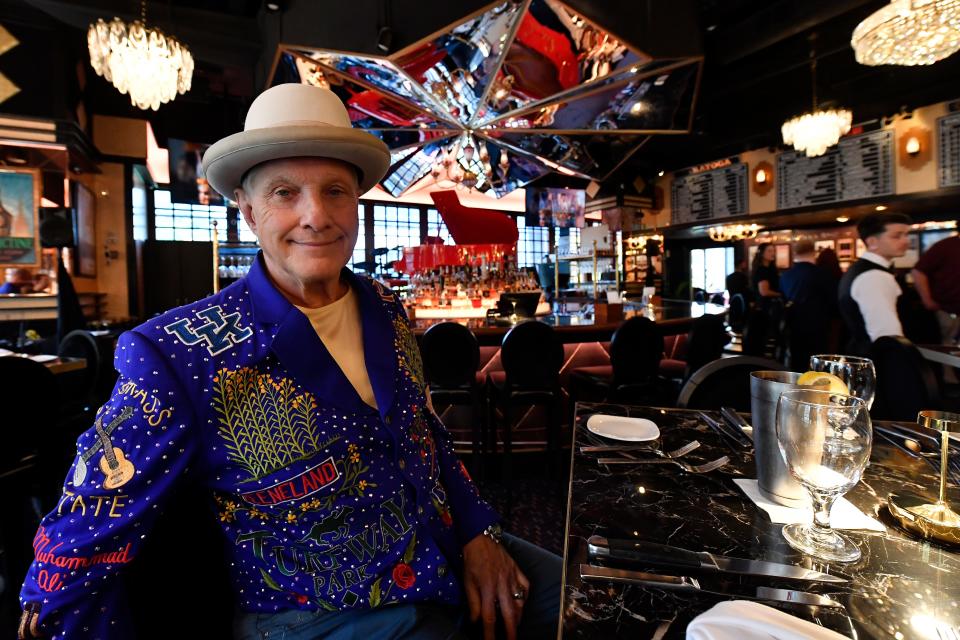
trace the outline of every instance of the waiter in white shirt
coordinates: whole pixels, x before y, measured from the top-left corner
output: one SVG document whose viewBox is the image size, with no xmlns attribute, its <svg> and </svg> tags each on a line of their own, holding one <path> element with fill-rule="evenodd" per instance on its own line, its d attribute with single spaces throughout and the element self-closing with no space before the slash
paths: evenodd
<svg viewBox="0 0 960 640">
<path fill-rule="evenodd" d="M 903 331 L 897 308 L 897 301 L 902 292 L 892 273 L 892 260 L 905 254 L 908 247 L 908 234 L 911 222 L 907 216 L 899 213 L 877 213 L 865 217 L 857 226 L 859 236 L 868 249 L 845 273 L 839 284 L 839 309 L 850 335 L 848 350 L 849 355 L 868 356 L 873 341 L 882 336 L 903 336 Z"/>
</svg>

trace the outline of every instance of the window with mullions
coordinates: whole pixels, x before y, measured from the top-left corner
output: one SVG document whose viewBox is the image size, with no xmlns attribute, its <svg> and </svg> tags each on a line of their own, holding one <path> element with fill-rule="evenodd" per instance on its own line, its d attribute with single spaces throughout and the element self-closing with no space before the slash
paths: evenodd
<svg viewBox="0 0 960 640">
<path fill-rule="evenodd" d="M 516 219 L 519 233 L 517 248 L 517 263 L 519 267 L 534 267 L 540 263 L 545 255 L 551 252 L 549 240 L 549 227 L 526 226 L 524 217 L 519 215 Z"/>
<path fill-rule="evenodd" d="M 364 214 L 364 206 L 360 202 L 358 210 L 358 232 L 356 244 L 354 248 L 352 259 L 352 264 L 357 264 L 355 263 L 366 261 L 366 240 Z"/>
<path fill-rule="evenodd" d="M 216 220 L 221 239 L 225 239 L 227 226 L 227 207 L 172 202 L 169 190 L 155 190 L 154 195 L 154 237 L 158 240 L 199 241 L 211 241 L 211 221 Z"/>
<path fill-rule="evenodd" d="M 410 207 L 378 204 L 373 206 L 374 221 L 373 246 L 371 250 L 379 248 L 393 249 L 397 247 L 410 247 L 421 244 L 420 213 L 419 207 Z M 390 259 L 398 257 L 391 254 Z"/>
<path fill-rule="evenodd" d="M 427 236 L 442 238 L 444 244 L 455 244 L 439 211 L 430 207 L 427 211 L 427 224 L 428 222 Z"/>
</svg>

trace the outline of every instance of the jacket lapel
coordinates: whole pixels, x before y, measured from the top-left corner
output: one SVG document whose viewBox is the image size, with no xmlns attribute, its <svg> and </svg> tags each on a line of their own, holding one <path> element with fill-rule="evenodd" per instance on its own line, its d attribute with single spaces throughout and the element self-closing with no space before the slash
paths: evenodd
<svg viewBox="0 0 960 640">
<path fill-rule="evenodd" d="M 396 386 L 396 375 L 398 364 L 395 343 L 395 331 L 389 314 L 379 296 L 370 283 L 345 270 L 346 278 L 357 294 L 362 322 L 365 363 L 380 413 L 383 418 L 389 413 L 395 400 Z"/>
</svg>

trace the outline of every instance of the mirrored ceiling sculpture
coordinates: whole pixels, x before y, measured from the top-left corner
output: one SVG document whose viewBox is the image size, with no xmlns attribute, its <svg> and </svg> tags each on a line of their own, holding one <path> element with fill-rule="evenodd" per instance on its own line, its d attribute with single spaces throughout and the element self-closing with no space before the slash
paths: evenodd
<svg viewBox="0 0 960 640">
<path fill-rule="evenodd" d="M 283 46 L 271 83 L 300 82 L 329 87 L 345 101 L 354 125 L 368 130 L 386 142 L 393 152 L 392 166 L 380 186 L 395 196 L 434 182 L 444 184 L 448 181 L 500 197 L 552 171 L 602 181 L 653 135 L 689 132 L 700 76 L 702 58 L 655 58 L 590 21 L 559 0 L 499 0 L 417 43 L 384 57 L 357 53 Z"/>
</svg>

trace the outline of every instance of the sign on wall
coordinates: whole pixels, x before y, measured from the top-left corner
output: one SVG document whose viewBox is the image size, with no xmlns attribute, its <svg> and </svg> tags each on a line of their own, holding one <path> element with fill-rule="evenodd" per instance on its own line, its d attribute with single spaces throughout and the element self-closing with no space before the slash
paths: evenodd
<svg viewBox="0 0 960 640">
<path fill-rule="evenodd" d="M 36 171 L 2 170 L 0 174 L 0 265 L 34 266 L 39 263 L 38 212 L 39 189 Z"/>
<path fill-rule="evenodd" d="M 747 166 L 739 162 L 723 162 L 719 168 L 696 171 L 674 178 L 671 196 L 672 224 L 680 224 L 714 220 L 729 217 L 748 214 Z"/>
<path fill-rule="evenodd" d="M 938 140 L 939 144 L 938 183 L 940 188 L 960 186 L 960 113 L 954 113 L 938 119 Z"/>
<path fill-rule="evenodd" d="M 889 130 L 880 130 L 845 138 L 821 156 L 810 158 L 801 153 L 789 151 L 778 154 L 777 209 L 790 209 L 894 194 L 894 149 L 893 132 Z"/>
</svg>

